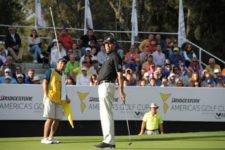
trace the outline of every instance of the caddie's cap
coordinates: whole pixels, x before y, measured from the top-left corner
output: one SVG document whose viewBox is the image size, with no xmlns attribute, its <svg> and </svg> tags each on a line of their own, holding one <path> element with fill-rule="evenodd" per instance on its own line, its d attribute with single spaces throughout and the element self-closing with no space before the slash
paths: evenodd
<svg viewBox="0 0 225 150">
<path fill-rule="evenodd" d="M 158 109 L 159 107 L 159 105 L 158 107 L 156 103 L 151 103 L 150 108 L 154 108 Z"/>
<path fill-rule="evenodd" d="M 66 63 L 68 61 L 63 57 L 62 57 L 58 59 L 57 62 L 61 61 Z"/>
</svg>

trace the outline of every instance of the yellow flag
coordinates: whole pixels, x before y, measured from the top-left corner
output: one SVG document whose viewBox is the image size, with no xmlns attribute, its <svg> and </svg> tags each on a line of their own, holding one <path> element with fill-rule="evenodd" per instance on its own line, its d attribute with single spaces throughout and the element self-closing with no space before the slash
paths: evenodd
<svg viewBox="0 0 225 150">
<path fill-rule="evenodd" d="M 73 129 L 74 127 L 72 113 L 70 105 L 71 104 L 66 102 L 68 101 L 62 101 L 62 106 L 65 113 L 70 124 Z"/>
</svg>

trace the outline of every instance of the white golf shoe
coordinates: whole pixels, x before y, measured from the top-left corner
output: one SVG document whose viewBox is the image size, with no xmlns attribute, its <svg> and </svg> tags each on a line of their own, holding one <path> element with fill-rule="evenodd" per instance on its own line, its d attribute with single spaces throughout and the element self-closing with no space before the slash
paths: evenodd
<svg viewBox="0 0 225 150">
<path fill-rule="evenodd" d="M 41 143 L 44 144 L 52 144 L 54 143 L 46 138 L 42 138 L 44 139 L 41 139 Z"/>
</svg>

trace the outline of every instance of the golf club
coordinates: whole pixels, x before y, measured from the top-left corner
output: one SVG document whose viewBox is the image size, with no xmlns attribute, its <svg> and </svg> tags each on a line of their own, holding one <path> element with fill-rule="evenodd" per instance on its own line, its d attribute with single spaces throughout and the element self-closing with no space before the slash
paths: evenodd
<svg viewBox="0 0 225 150">
<path fill-rule="evenodd" d="M 128 119 L 128 115 L 126 109 L 125 99 L 123 102 L 125 114 L 126 118 L 126 122 L 128 131 L 129 141 L 128 145 L 130 146 L 132 144 L 131 139 L 130 131 Z"/>
</svg>

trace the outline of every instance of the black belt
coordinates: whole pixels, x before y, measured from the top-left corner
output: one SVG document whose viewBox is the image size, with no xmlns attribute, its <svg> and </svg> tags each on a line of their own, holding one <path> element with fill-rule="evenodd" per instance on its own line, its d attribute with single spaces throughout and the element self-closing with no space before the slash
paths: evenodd
<svg viewBox="0 0 225 150">
<path fill-rule="evenodd" d="M 107 83 L 116 83 L 113 81 L 107 80 L 103 80 L 98 82 L 100 83 L 98 84 Z"/>
</svg>

